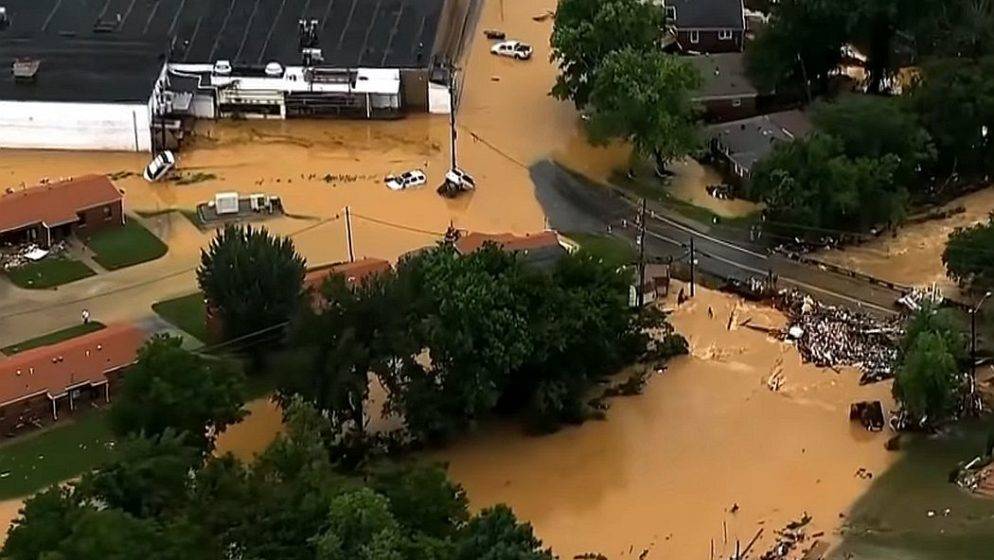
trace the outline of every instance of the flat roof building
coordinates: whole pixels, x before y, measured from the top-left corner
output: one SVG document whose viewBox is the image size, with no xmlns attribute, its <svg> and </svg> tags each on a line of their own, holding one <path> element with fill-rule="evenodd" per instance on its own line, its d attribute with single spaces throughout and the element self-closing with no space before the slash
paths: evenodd
<svg viewBox="0 0 994 560">
<path fill-rule="evenodd" d="M 181 117 L 212 118 L 231 116 L 282 118 L 295 115 L 330 114 L 364 117 L 392 116 L 406 109 L 427 111 L 429 70 L 438 56 L 451 57 L 469 10 L 470 1 L 456 0 L 103 0 L 7 0 L 8 25 L 0 29 L 0 67 L 17 71 L 0 71 L 0 147 L 98 149 L 148 151 L 161 141 L 154 133 L 156 120 Z"/>
</svg>

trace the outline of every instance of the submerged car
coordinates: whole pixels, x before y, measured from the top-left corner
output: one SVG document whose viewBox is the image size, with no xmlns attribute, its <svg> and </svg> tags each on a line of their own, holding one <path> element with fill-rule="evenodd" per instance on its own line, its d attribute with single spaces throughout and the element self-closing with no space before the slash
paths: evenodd
<svg viewBox="0 0 994 560">
<path fill-rule="evenodd" d="M 412 170 L 399 175 L 390 175 L 385 178 L 385 182 L 387 187 L 392 190 L 397 191 L 420 186 L 427 183 L 427 178 L 424 172 L 420 170 Z"/>
<path fill-rule="evenodd" d="M 446 173 L 445 177 L 446 183 L 447 183 L 462 190 L 473 190 L 476 186 L 474 178 L 466 172 L 458 168 L 454 168 Z"/>
<path fill-rule="evenodd" d="M 510 41 L 504 41 L 496 44 L 491 47 L 491 53 L 500 56 L 505 56 L 514 58 L 520 60 L 526 60 L 530 59 L 533 53 L 532 47 L 525 43 L 518 41 L 512 40 Z"/>
<path fill-rule="evenodd" d="M 154 157 L 145 169 L 143 175 L 146 180 L 150 182 L 157 181 L 167 174 L 175 165 L 176 160 L 174 155 L 170 150 L 165 150 Z"/>
</svg>

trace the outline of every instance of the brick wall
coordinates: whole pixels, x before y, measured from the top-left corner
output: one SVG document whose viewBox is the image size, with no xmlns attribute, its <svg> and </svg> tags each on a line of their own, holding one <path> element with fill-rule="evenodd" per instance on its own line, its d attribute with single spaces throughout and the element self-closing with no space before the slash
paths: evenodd
<svg viewBox="0 0 994 560">
<path fill-rule="evenodd" d="M 114 203 L 85 210 L 78 213 L 80 221 L 74 225 L 74 231 L 84 234 L 93 233 L 109 227 L 119 227 L 123 224 L 122 220 L 123 210 L 121 200 Z"/>
<path fill-rule="evenodd" d="M 682 50 L 706 53 L 735 52 L 741 51 L 743 46 L 743 32 L 740 30 L 733 31 L 731 39 L 720 39 L 718 30 L 702 30 L 696 31 L 699 41 L 695 43 L 691 41 L 693 30 L 680 30 L 677 33 L 677 41 Z"/>
</svg>

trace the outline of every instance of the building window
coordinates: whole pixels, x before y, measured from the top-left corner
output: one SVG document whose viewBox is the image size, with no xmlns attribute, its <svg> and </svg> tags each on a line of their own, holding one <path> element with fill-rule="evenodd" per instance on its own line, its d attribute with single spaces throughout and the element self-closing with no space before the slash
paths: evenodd
<svg viewBox="0 0 994 560">
<path fill-rule="evenodd" d="M 110 206 L 104 206 L 103 209 L 104 220 L 110 220 L 112 217 L 112 210 Z"/>
<path fill-rule="evenodd" d="M 695 44 L 699 43 L 700 38 L 699 35 L 699 31 L 697 30 L 691 30 L 690 33 L 690 43 Z"/>
<path fill-rule="evenodd" d="M 731 40 L 733 36 L 732 30 L 728 29 L 722 29 L 718 31 L 718 36 L 720 40 Z"/>
<path fill-rule="evenodd" d="M 740 99 L 733 99 L 732 102 L 732 106 L 735 107 L 741 107 L 742 103 L 742 100 Z"/>
<path fill-rule="evenodd" d="M 665 12 L 666 18 L 671 21 L 676 21 L 676 6 L 665 6 Z"/>
</svg>

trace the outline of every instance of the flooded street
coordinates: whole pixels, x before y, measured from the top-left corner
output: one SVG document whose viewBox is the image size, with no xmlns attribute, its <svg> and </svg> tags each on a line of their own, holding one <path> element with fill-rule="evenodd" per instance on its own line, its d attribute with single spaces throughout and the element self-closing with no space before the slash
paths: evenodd
<svg viewBox="0 0 994 560">
<path fill-rule="evenodd" d="M 941 288 L 943 294 L 954 298 L 960 294 L 958 286 L 947 276 L 941 259 L 949 234 L 959 227 L 966 227 L 986 220 L 994 208 L 994 189 L 988 188 L 959 198 L 947 204 L 946 208 L 964 207 L 966 211 L 943 220 L 930 221 L 901 228 L 896 238 L 886 235 L 862 246 L 817 253 L 818 258 L 874 276 L 894 282 L 912 286 L 928 286 L 934 283 Z"/>
<path fill-rule="evenodd" d="M 517 426 L 495 425 L 437 454 L 450 464 L 450 475 L 465 486 L 474 508 L 507 501 L 521 517 L 533 523 L 539 536 L 565 559 L 594 550 L 613 558 L 637 558 L 644 548 L 652 551 L 650 558 L 708 558 L 710 543 L 726 555 L 734 550 L 735 539 L 747 542 L 763 527 L 760 550 L 771 542 L 772 532 L 806 512 L 813 516 L 811 533 L 822 530 L 834 542 L 841 515 L 871 484 L 855 475 L 860 467 L 878 475 L 900 455 L 884 450 L 887 433 L 871 434 L 847 423 L 848 406 L 853 400 L 880 399 L 891 409 L 889 383 L 859 387 L 855 370 L 838 373 L 801 364 L 796 349 L 745 327 L 725 330 L 731 312 L 736 325 L 748 318 L 760 325 L 777 325 L 784 319 L 771 309 L 744 304 L 728 295 L 701 290 L 695 300 L 677 309 L 671 320 L 691 342 L 692 356 L 674 360 L 666 372 L 651 379 L 642 396 L 613 399 L 605 422 L 591 422 L 544 437 L 524 437 Z M 769 391 L 765 380 L 778 371 L 785 376 L 780 392 Z M 708 319 L 707 308 L 712 307 L 715 317 Z"/>
</svg>

